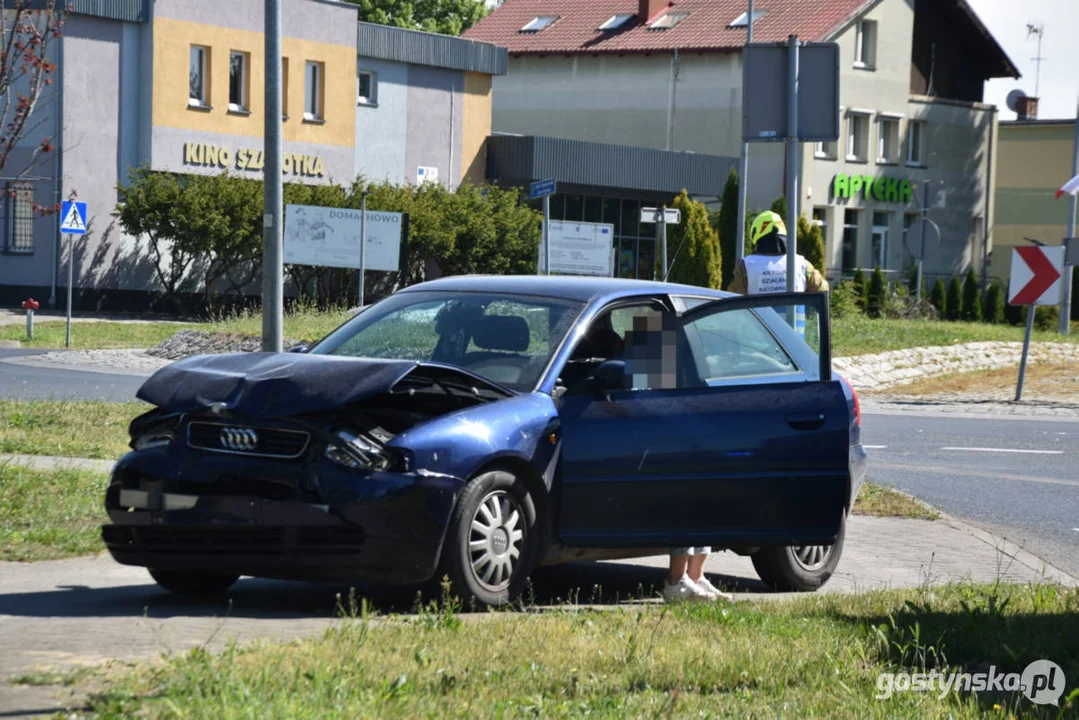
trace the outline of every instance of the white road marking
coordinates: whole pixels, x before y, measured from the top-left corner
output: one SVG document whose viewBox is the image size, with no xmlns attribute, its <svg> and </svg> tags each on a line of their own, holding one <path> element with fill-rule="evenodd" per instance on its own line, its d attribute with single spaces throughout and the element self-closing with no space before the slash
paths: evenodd
<svg viewBox="0 0 1079 720">
<path fill-rule="evenodd" d="M 941 450 L 948 451 L 990 452 L 1001 453 L 1032 454 L 1038 454 L 1059 455 L 1064 454 L 1064 451 L 1054 450 L 1039 450 L 977 447 L 942 447 Z"/>
<path fill-rule="evenodd" d="M 885 449 L 889 446 L 885 445 L 863 445 L 863 448 L 868 450 L 871 449 Z"/>
</svg>

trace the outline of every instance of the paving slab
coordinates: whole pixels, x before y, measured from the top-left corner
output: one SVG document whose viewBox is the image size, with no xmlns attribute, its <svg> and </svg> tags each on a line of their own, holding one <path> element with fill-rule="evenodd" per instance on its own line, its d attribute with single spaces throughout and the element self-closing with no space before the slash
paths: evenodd
<svg viewBox="0 0 1079 720">
<path fill-rule="evenodd" d="M 0 718 L 49 713 L 80 701 L 69 689 L 53 687 L 14 687 L 4 682 L 12 676 L 47 669 L 68 670 L 111 660 L 136 661 L 200 647 L 219 652 L 231 641 L 286 640 L 317 634 L 338 623 L 335 613 L 338 595 L 348 596 L 348 586 L 248 579 L 241 579 L 222 600 L 193 601 L 175 597 L 155 586 L 143 569 L 121 566 L 106 555 L 33 563 L 0 563 L 0 672 Z M 842 593 L 885 588 L 910 588 L 959 580 L 1023 582 L 1055 582 L 1074 587 L 1079 581 L 990 533 L 947 517 L 934 521 L 854 516 L 849 521 L 845 550 L 835 577 L 819 592 Z M 666 555 L 642 559 L 575 564 L 538 570 L 534 583 L 536 604 L 542 607 L 567 602 L 611 608 L 657 601 L 667 562 Z M 756 577 L 749 559 L 719 552 L 710 557 L 705 568 L 713 582 L 735 592 L 737 598 L 779 598 L 787 595 L 769 592 Z M 411 594 L 374 592 L 376 608 L 409 611 Z"/>
</svg>

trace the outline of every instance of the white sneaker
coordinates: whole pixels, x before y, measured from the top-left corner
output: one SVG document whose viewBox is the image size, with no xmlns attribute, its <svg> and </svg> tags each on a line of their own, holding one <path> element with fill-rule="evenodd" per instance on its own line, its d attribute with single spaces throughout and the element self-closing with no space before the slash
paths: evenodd
<svg viewBox="0 0 1079 720">
<path fill-rule="evenodd" d="M 683 575 L 675 584 L 671 584 L 665 581 L 664 594 L 664 599 L 666 602 L 689 601 L 697 601 L 710 600 L 711 598 L 707 592 L 696 584 L 688 575 Z"/>
<path fill-rule="evenodd" d="M 721 591 L 717 588 L 708 580 L 706 576 L 702 574 L 701 578 L 695 582 L 698 587 L 710 595 L 714 599 L 722 599 L 728 601 L 733 601 L 734 599 L 732 594 Z"/>
</svg>

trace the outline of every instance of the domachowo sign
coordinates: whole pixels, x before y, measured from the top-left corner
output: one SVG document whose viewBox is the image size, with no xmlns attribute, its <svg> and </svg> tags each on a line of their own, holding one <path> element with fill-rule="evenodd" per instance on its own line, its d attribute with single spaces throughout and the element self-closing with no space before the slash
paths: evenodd
<svg viewBox="0 0 1079 720">
<path fill-rule="evenodd" d="M 876 178 L 866 175 L 859 175 L 837 174 L 833 181 L 833 195 L 835 199 L 845 199 L 856 198 L 860 196 L 867 200 L 874 199 L 880 202 L 899 203 L 907 204 L 911 202 L 913 197 L 913 190 L 910 180 L 891 178 Z"/>
<path fill-rule="evenodd" d="M 203 167 L 212 167 L 253 172 L 261 172 L 264 168 L 264 154 L 262 150 L 240 148 L 234 152 L 231 148 L 200 143 L 184 143 L 184 164 Z M 326 173 L 323 159 L 319 156 L 314 156 L 296 153 L 284 153 L 282 159 L 283 174 L 288 174 L 312 177 L 324 177 Z"/>
</svg>

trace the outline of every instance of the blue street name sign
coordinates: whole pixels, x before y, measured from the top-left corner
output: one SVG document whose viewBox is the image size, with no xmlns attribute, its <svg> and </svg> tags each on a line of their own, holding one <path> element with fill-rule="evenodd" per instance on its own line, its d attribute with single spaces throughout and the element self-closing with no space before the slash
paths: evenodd
<svg viewBox="0 0 1079 720">
<path fill-rule="evenodd" d="M 530 186 L 530 199 L 536 199 L 551 195 L 556 192 L 556 179 L 552 178 L 533 182 Z"/>
</svg>

